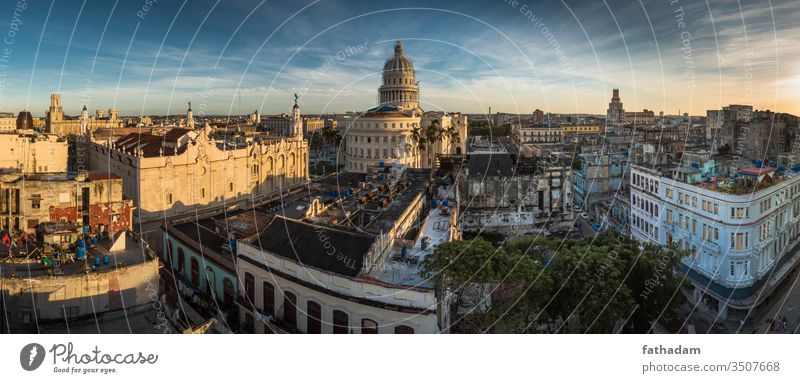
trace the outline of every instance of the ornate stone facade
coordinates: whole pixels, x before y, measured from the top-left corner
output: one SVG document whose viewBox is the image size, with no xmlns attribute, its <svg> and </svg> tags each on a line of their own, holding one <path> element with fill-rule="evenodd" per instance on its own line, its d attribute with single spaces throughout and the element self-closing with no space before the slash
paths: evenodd
<svg viewBox="0 0 800 383">
<path fill-rule="evenodd" d="M 301 135 L 288 137 L 249 136 L 236 138 L 235 142 L 219 140 L 214 137 L 210 127 L 196 130 L 175 128 L 164 133 L 131 133 L 113 142 L 92 142 L 90 150 L 91 168 L 120 175 L 124 180 L 125 194 L 131 197 L 138 209 L 137 218 L 141 221 L 169 218 L 180 215 L 230 206 L 267 195 L 304 182 L 308 179 L 308 145 Z M 299 114 L 299 107 L 295 103 L 296 113 Z"/>
<path fill-rule="evenodd" d="M 65 116 L 62 107 L 60 94 L 55 93 L 51 95 L 51 105 L 47 113 L 47 132 L 60 135 L 79 135 L 102 128 L 106 129 L 122 127 L 123 123 L 118 117 L 118 112 L 116 108 L 110 108 L 107 117 L 102 109 L 98 109 L 95 116 L 90 117 L 84 104 L 80 118 L 69 118 Z"/>
</svg>

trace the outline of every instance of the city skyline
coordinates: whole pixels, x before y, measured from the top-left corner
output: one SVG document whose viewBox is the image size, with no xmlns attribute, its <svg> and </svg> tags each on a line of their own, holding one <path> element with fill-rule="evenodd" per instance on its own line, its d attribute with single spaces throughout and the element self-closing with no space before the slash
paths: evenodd
<svg viewBox="0 0 800 383">
<path fill-rule="evenodd" d="M 292 93 L 299 93 L 306 113 L 328 113 L 367 109 L 378 104 L 375 89 L 380 81 L 379 69 L 397 39 L 403 41 L 419 75 L 423 109 L 485 113 L 489 110 L 525 114 L 536 108 L 550 112 L 603 114 L 613 88 L 619 88 L 625 109 L 698 115 L 731 103 L 797 114 L 800 97 L 800 72 L 790 60 L 798 55 L 798 10 L 790 2 L 764 7 L 732 1 L 712 4 L 673 1 L 630 4 L 613 1 L 590 5 L 561 2 L 530 3 L 506 0 L 493 2 L 449 3 L 434 7 L 412 1 L 401 7 L 382 2 L 366 4 L 330 1 L 308 2 L 284 9 L 270 8 L 268 3 L 228 4 L 213 1 L 152 3 L 146 11 L 142 4 L 119 2 L 52 3 L 41 6 L 25 3 L 3 23 L 4 47 L 0 111 L 13 112 L 25 109 L 43 117 L 50 93 L 61 92 L 66 114 L 78 115 L 84 103 L 92 110 L 117 107 L 122 115 L 182 114 L 190 100 L 197 115 L 244 114 L 256 109 L 268 114 L 289 112 Z"/>
</svg>

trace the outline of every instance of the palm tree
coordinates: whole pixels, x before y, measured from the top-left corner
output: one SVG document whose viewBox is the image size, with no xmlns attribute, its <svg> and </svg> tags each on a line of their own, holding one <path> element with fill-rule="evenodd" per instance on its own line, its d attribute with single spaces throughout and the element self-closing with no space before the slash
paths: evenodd
<svg viewBox="0 0 800 383">
<path fill-rule="evenodd" d="M 433 157 L 434 145 L 437 141 L 441 141 L 443 136 L 443 132 L 439 120 L 432 120 L 430 124 L 426 129 L 425 134 L 425 138 L 429 144 L 428 148 L 429 152 L 429 156 L 428 157 L 431 162 L 431 169 L 434 165 Z"/>
<path fill-rule="evenodd" d="M 433 177 L 435 166 L 434 152 L 434 148 L 436 141 L 441 142 L 444 134 L 440 124 L 439 120 L 432 120 L 430 124 L 425 131 L 425 138 L 428 143 L 428 154 L 429 152 L 428 158 L 430 162 L 431 178 Z"/>
<path fill-rule="evenodd" d="M 410 149 L 414 150 L 418 153 L 420 153 L 425 150 L 426 146 L 425 143 L 426 141 L 420 128 L 418 127 L 414 127 L 411 133 L 411 139 L 414 144 L 413 146 L 408 144 L 406 149 Z M 417 159 L 418 155 L 417 153 Z"/>
<path fill-rule="evenodd" d="M 447 152 L 449 153 L 451 144 L 460 144 L 460 134 L 457 128 L 452 124 L 445 128 L 443 134 L 448 140 L 448 148 Z"/>
</svg>

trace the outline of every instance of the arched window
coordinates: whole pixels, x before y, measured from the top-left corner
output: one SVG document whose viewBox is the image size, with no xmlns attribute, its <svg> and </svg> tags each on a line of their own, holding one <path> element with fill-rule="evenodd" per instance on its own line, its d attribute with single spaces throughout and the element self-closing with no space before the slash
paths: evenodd
<svg viewBox="0 0 800 383">
<path fill-rule="evenodd" d="M 378 326 L 377 322 L 374 321 L 369 319 L 362 319 L 361 324 L 361 333 L 364 334 L 377 334 L 378 332 Z"/>
<path fill-rule="evenodd" d="M 296 297 L 293 293 L 289 292 L 284 292 L 284 301 L 283 306 L 284 316 L 283 320 L 290 326 L 296 327 L 296 309 L 297 301 Z"/>
<path fill-rule="evenodd" d="M 254 304 L 254 293 L 255 283 L 253 274 L 249 273 L 250 272 L 245 272 L 244 284 L 245 294 L 245 298 L 249 304 Z"/>
<path fill-rule="evenodd" d="M 191 282 L 194 287 L 199 287 L 200 282 L 199 275 L 199 264 L 196 258 L 192 257 L 191 260 Z"/>
<path fill-rule="evenodd" d="M 414 334 L 414 332 L 413 328 L 404 325 L 400 325 L 395 327 L 395 334 Z"/>
<path fill-rule="evenodd" d="M 348 314 L 342 311 L 338 310 L 333 310 L 333 334 L 345 334 L 349 333 L 349 318 Z"/>
<path fill-rule="evenodd" d="M 263 282 L 262 289 L 263 298 L 263 302 L 262 309 L 264 314 L 273 315 L 274 313 L 275 296 L 274 295 L 275 293 L 273 285 L 267 282 Z"/>
<path fill-rule="evenodd" d="M 229 278 L 225 277 L 223 280 L 224 298 L 224 303 L 226 307 L 232 306 L 234 298 L 234 291 L 233 284 Z"/>
<path fill-rule="evenodd" d="M 307 334 L 321 334 L 321 306 L 317 303 L 312 301 L 308 301 L 307 306 Z"/>
<path fill-rule="evenodd" d="M 178 247 L 178 262 L 177 269 L 179 273 L 183 273 L 185 269 L 185 255 L 183 249 L 180 247 Z"/>
</svg>

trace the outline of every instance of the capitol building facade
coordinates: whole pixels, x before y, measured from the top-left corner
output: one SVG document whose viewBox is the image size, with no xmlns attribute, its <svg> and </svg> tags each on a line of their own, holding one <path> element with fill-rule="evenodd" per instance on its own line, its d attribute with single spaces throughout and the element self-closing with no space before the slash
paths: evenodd
<svg viewBox="0 0 800 383">
<path fill-rule="evenodd" d="M 344 136 L 346 164 L 345 171 L 357 173 L 366 173 L 370 168 L 393 165 L 405 165 L 412 168 L 429 168 L 435 164 L 435 155 L 440 154 L 464 154 L 467 131 L 467 118 L 459 113 L 433 112 L 424 112 L 419 105 L 419 84 L 416 79 L 413 64 L 404 54 L 402 42 L 397 41 L 394 47 L 394 55 L 387 60 L 383 69 L 382 84 L 379 88 L 380 105 L 367 111 L 347 126 Z M 433 140 L 428 139 L 426 133 L 432 125 L 439 132 Z M 423 141 L 424 149 L 420 150 L 419 140 Z M 443 133 L 449 130 L 450 134 Z"/>
</svg>

